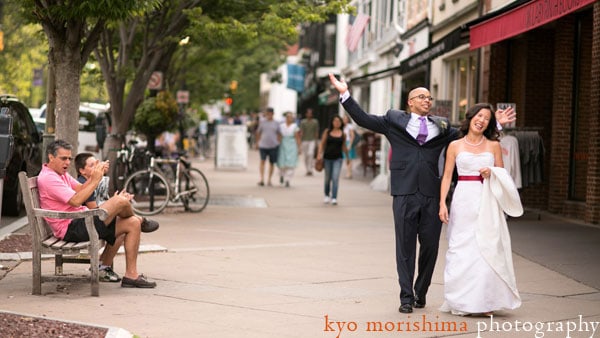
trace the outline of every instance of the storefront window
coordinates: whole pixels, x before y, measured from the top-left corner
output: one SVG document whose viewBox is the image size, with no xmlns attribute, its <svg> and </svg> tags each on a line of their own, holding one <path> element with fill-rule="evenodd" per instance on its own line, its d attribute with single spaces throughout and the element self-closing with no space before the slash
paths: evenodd
<svg viewBox="0 0 600 338">
<path fill-rule="evenodd" d="M 448 71 L 448 84 L 447 93 L 453 103 L 452 110 L 451 121 L 456 123 L 464 119 L 466 111 L 469 107 L 475 103 L 476 58 L 475 54 L 469 54 L 458 58 L 447 61 Z"/>
</svg>

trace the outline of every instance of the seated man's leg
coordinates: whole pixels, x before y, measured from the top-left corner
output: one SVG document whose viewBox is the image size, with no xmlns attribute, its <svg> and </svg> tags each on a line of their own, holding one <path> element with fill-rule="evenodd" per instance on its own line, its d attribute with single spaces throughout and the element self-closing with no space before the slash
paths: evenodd
<svg viewBox="0 0 600 338">
<path fill-rule="evenodd" d="M 119 236 L 124 235 L 124 245 L 126 260 L 126 268 L 125 277 L 135 279 L 138 277 L 137 266 L 137 257 L 139 248 L 141 229 L 139 220 L 135 217 L 129 217 L 125 218 L 117 217 L 116 224 L 116 235 Z"/>
<path fill-rule="evenodd" d="M 103 240 L 107 243 L 100 257 L 100 264 L 110 266 L 101 270 L 100 281 L 117 282 L 121 280 L 119 276 L 115 273 L 114 273 L 110 267 L 113 263 L 113 259 L 123 241 L 124 237 L 123 235 L 118 238 L 115 237 L 116 228 L 116 221 L 106 224 L 97 217 L 94 217 L 94 225 L 99 238 Z M 89 237 L 85 223 L 85 219 L 81 218 L 72 220 L 63 239 L 69 242 L 79 242 L 88 241 Z"/>
<path fill-rule="evenodd" d="M 126 260 L 126 271 L 121 283 L 122 287 L 154 288 L 156 286 L 155 282 L 148 281 L 143 275 L 138 274 L 137 267 L 137 259 L 140 243 L 141 227 L 141 223 L 138 217 L 129 217 L 123 218 L 117 215 L 116 224 L 116 235 L 118 236 L 125 235 L 124 244 Z"/>
<path fill-rule="evenodd" d="M 118 282 L 122 280 L 117 273 L 113 271 L 113 261 L 119 249 L 123 243 L 125 235 L 120 235 L 122 236 L 117 237 L 113 245 L 107 243 L 104 248 L 99 258 L 100 262 L 100 280 L 107 282 Z"/>
<path fill-rule="evenodd" d="M 133 209 L 129 200 L 119 195 L 115 195 L 108 200 L 102 204 L 101 208 L 107 210 L 108 216 L 104 223 L 110 223 L 114 218 L 118 216 L 122 218 L 130 217 L 135 215 Z"/>
<path fill-rule="evenodd" d="M 126 198 L 119 195 L 117 195 L 112 197 L 108 200 L 102 204 L 101 208 L 105 209 L 108 213 L 108 217 L 104 222 L 108 224 L 116 217 L 124 218 L 133 217 L 137 219 L 140 223 L 142 232 L 152 232 L 158 229 L 159 225 L 156 221 L 148 219 L 135 215 L 130 201 Z"/>
<path fill-rule="evenodd" d="M 144 277 L 138 274 L 137 267 L 137 259 L 139 248 L 142 223 L 143 219 L 136 215 L 135 216 L 129 200 L 121 195 L 115 195 L 103 204 L 102 208 L 108 212 L 108 216 L 104 223 L 110 223 L 113 219 L 116 220 L 115 233 L 117 238 L 124 235 L 124 245 L 126 260 L 126 271 L 122 281 L 122 286 L 127 287 L 133 287 L 152 288 L 156 286 L 156 283 L 147 281 Z"/>
<path fill-rule="evenodd" d="M 120 235 L 122 236 L 117 237 L 114 244 L 112 245 L 107 243 L 104 248 L 103 252 L 100 256 L 100 261 L 102 265 L 111 266 L 113 265 L 113 260 L 124 241 L 125 235 Z"/>
</svg>

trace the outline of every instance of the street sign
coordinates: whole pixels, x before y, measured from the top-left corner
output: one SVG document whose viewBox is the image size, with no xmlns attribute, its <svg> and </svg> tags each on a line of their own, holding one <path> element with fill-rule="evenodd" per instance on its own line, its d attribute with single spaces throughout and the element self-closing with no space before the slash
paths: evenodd
<svg viewBox="0 0 600 338">
<path fill-rule="evenodd" d="M 179 90 L 176 94 L 176 99 L 178 104 L 185 104 L 189 103 L 189 91 Z"/>
<path fill-rule="evenodd" d="M 161 90 L 162 88 L 163 77 L 163 73 L 159 71 L 154 71 L 156 72 L 153 72 L 149 80 L 147 85 L 147 89 L 152 90 Z"/>
<path fill-rule="evenodd" d="M 43 69 L 41 68 L 37 68 L 33 70 L 34 74 L 33 75 L 33 86 L 42 86 L 43 84 Z"/>
</svg>

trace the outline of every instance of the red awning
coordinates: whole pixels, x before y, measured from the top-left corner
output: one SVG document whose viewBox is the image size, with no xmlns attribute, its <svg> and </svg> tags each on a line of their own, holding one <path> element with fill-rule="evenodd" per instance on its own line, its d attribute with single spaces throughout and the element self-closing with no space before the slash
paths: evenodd
<svg viewBox="0 0 600 338">
<path fill-rule="evenodd" d="M 470 27 L 470 48 L 471 50 L 501 41 L 543 25 L 573 12 L 599 0 L 533 0 L 511 10 L 502 13 L 487 20 Z"/>
</svg>

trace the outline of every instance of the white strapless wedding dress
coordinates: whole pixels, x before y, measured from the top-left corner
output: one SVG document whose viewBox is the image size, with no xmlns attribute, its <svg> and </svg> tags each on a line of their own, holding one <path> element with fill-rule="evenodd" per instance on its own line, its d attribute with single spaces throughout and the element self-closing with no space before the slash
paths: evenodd
<svg viewBox="0 0 600 338">
<path fill-rule="evenodd" d="M 475 313 L 484 313 L 504 309 L 514 309 L 520 306 L 521 302 L 520 298 L 494 270 L 483 257 L 476 238 L 477 223 L 482 193 L 483 184 L 479 181 L 458 181 L 453 196 L 450 211 L 447 231 L 448 245 L 444 275 L 444 293 L 445 301 L 440 310 L 460 315 Z M 462 152 L 456 156 L 456 165 L 459 176 L 474 176 L 479 175 L 479 169 L 485 167 L 492 167 L 494 163 L 494 157 L 492 153 L 488 152 L 477 154 Z"/>
</svg>

